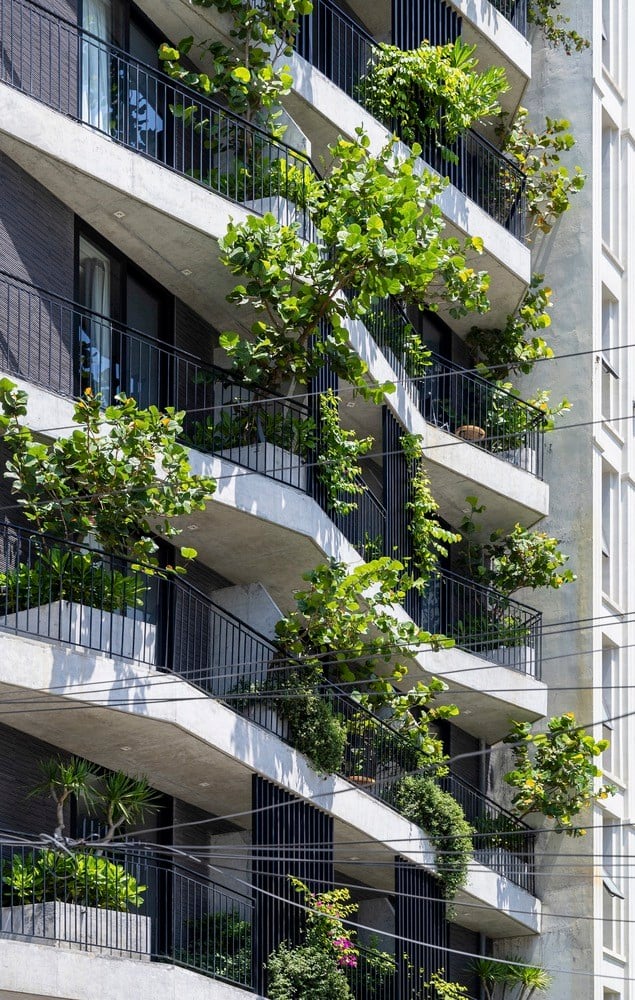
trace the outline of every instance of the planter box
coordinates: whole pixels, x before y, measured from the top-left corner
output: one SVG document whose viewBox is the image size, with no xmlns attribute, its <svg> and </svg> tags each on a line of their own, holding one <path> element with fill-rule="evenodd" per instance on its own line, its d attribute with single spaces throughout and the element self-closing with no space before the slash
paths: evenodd
<svg viewBox="0 0 635 1000">
<path fill-rule="evenodd" d="M 307 485 L 307 474 L 305 461 L 297 454 L 274 444 L 265 441 L 254 444 L 236 447 L 224 450 L 219 453 L 222 457 L 279 481 L 306 491 Z"/>
<path fill-rule="evenodd" d="M 307 222 L 305 211 L 294 203 L 277 194 L 267 197 L 261 198 L 244 202 L 244 207 L 262 215 L 269 213 L 273 214 L 280 224 L 287 226 L 293 224 L 299 224 L 301 236 Z"/>
<path fill-rule="evenodd" d="M 534 475 L 537 475 L 538 469 L 538 459 L 536 450 L 534 448 L 522 447 L 517 449 L 502 451 L 497 456 L 508 463 L 518 467 Z"/>
<path fill-rule="evenodd" d="M 513 668 L 530 676 L 535 676 L 536 672 L 536 657 L 534 648 L 527 645 L 518 645 L 514 646 L 500 646 L 494 649 L 487 651 L 485 655 L 488 659 L 505 666 Z"/>
<path fill-rule="evenodd" d="M 63 601 L 57 601 L 6 616 L 3 623 L 6 628 L 47 638 L 60 640 L 116 656 L 121 656 L 152 664 L 156 662 L 156 626 L 133 616 L 125 616 L 116 612 L 105 612 L 89 606 Z"/>
<path fill-rule="evenodd" d="M 261 726 L 270 733 L 276 736 L 285 742 L 289 742 L 290 736 L 288 722 L 282 717 L 278 713 L 275 709 L 265 703 L 258 703 L 255 699 L 245 707 L 242 714 L 247 718 Z"/>
<path fill-rule="evenodd" d="M 0 931 L 3 937 L 60 948 L 105 953 L 111 956 L 149 961 L 151 949 L 151 918 L 142 914 L 84 906 L 79 904 L 52 901 L 50 902 L 4 907 L 0 910 L 1 918 Z"/>
</svg>

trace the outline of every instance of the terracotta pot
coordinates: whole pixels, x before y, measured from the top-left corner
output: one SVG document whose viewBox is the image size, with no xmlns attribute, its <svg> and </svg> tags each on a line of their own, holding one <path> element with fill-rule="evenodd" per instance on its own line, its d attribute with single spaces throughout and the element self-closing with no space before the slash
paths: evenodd
<svg viewBox="0 0 635 1000">
<path fill-rule="evenodd" d="M 375 784 L 375 779 L 371 777 L 363 775 L 348 775 L 347 778 L 348 781 L 355 784 L 367 786 Z"/>
<path fill-rule="evenodd" d="M 484 429 L 476 425 L 462 425 L 456 429 L 455 434 L 464 440 L 469 441 L 481 441 L 486 437 L 486 433 Z"/>
</svg>

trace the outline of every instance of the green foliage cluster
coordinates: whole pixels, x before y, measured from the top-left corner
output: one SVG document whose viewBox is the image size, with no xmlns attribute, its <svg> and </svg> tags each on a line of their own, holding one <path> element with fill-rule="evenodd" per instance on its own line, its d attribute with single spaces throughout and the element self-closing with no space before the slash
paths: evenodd
<svg viewBox="0 0 635 1000">
<path fill-rule="evenodd" d="M 547 310 L 552 307 L 552 290 L 544 285 L 544 274 L 533 274 L 529 288 L 516 311 L 508 315 L 504 328 L 472 328 L 466 339 L 480 365 L 482 374 L 493 379 L 503 379 L 512 372 L 527 374 L 531 372 L 536 361 L 553 357 L 553 351 L 538 332 L 551 326 L 551 319 Z"/>
<path fill-rule="evenodd" d="M 424 776 L 405 776 L 400 780 L 396 794 L 396 803 L 401 814 L 426 832 L 436 850 L 437 874 L 443 885 L 446 898 L 451 901 L 467 879 L 469 862 L 473 852 L 472 837 L 473 829 L 466 819 L 461 807 L 450 794 L 442 790 L 433 778 Z"/>
<path fill-rule="evenodd" d="M 97 853 L 73 850 L 80 843 L 64 837 L 65 819 L 64 810 L 73 795 L 90 816 L 94 813 L 100 816 L 107 828 L 104 836 L 90 842 L 97 847 L 108 844 L 124 824 L 131 825 L 142 821 L 146 814 L 158 808 L 158 796 L 144 777 L 133 778 L 122 772 L 102 772 L 97 766 L 82 758 L 53 757 L 39 763 L 43 780 L 30 794 L 50 797 L 55 804 L 56 820 L 54 840 L 60 843 L 60 849 L 54 848 L 24 855 L 16 854 L 2 865 L 2 882 L 7 902 L 13 905 L 16 900 L 29 904 L 51 901 L 59 901 L 124 911 L 142 905 L 145 888 L 122 866 Z"/>
<path fill-rule="evenodd" d="M 34 540 L 30 548 L 31 564 L 23 563 L 5 572 L 0 572 L 0 600 L 6 613 L 14 613 L 45 603 L 61 600 L 65 600 L 110 612 L 126 613 L 130 609 L 143 607 L 146 587 L 137 576 L 132 576 L 104 565 L 99 556 L 77 550 L 65 552 L 54 546 L 48 550 Z"/>
<path fill-rule="evenodd" d="M 316 444 L 316 425 L 312 418 L 297 418 L 290 412 L 286 413 L 277 408 L 273 409 L 265 403 L 261 406 L 253 405 L 223 410 L 202 420 L 192 419 L 188 421 L 184 439 L 193 447 L 213 453 L 238 447 L 246 447 L 263 441 L 305 457 Z"/>
<path fill-rule="evenodd" d="M 436 47 L 424 41 L 418 48 L 406 51 L 396 46 L 381 43 L 375 50 L 367 72 L 360 82 L 364 103 L 368 110 L 390 129 L 396 121 L 396 130 L 400 138 L 410 145 L 431 134 L 448 155 L 452 155 L 446 147 L 474 123 L 485 121 L 500 112 L 499 98 L 508 88 L 505 72 L 501 67 L 490 67 L 483 72 L 477 72 L 478 61 L 475 57 L 476 46 L 457 41 Z"/>
<path fill-rule="evenodd" d="M 443 968 L 432 974 L 430 981 L 425 985 L 426 991 L 425 1000 L 467 1000 L 468 996 L 468 991 L 466 987 L 459 984 L 447 981 L 445 978 Z"/>
<path fill-rule="evenodd" d="M 523 963 L 520 957 L 505 960 L 489 958 L 476 959 L 470 964 L 481 980 L 485 994 L 486 1000 L 503 1000 L 507 997 L 511 1000 L 529 1000 L 538 992 L 546 992 L 551 984 L 551 979 L 545 971 L 538 966 L 530 966 Z"/>
<path fill-rule="evenodd" d="M 26 855 L 15 854 L 10 861 L 5 861 L 2 867 L 2 880 L 6 902 L 13 906 L 16 900 L 28 904 L 55 901 L 74 903 L 79 905 L 125 911 L 142 905 L 146 886 L 138 885 L 135 878 L 127 873 L 123 865 L 115 863 L 104 857 L 88 853 L 71 853 L 53 850 L 44 850 Z"/>
<path fill-rule="evenodd" d="M 570 122 L 565 119 L 554 119 L 547 117 L 542 131 L 536 131 L 529 126 L 529 113 L 527 109 L 520 107 L 509 131 L 503 124 L 498 131 L 504 139 L 504 150 L 515 159 L 525 175 L 525 196 L 532 227 L 544 233 L 550 232 L 555 222 L 570 206 L 571 195 L 581 190 L 585 183 L 586 177 L 579 166 L 575 166 L 572 174 L 561 162 L 561 155 L 569 151 L 575 144 L 574 136 L 569 132 Z"/>
<path fill-rule="evenodd" d="M 74 406 L 73 421 L 79 427 L 70 435 L 47 444 L 38 440 L 22 420 L 27 414 L 27 394 L 6 378 L 0 380 L 0 431 L 10 455 L 5 472 L 25 516 L 41 531 L 63 540 L 82 541 L 89 533 L 108 555 L 131 557 L 150 566 L 157 566 L 155 533 L 171 538 L 181 533 L 170 519 L 203 509 L 217 487 L 213 479 L 191 473 L 185 448 L 176 441 L 182 434 L 183 414 L 169 408 L 163 413 L 154 406 L 141 410 L 134 399 L 117 395 L 116 403 L 102 410 L 102 399 L 88 388 Z M 193 549 L 181 549 L 185 559 L 197 555 Z"/>
<path fill-rule="evenodd" d="M 453 316 L 487 309 L 488 276 L 467 265 L 466 253 L 482 250 L 482 241 L 476 238 L 463 241 L 443 237 L 445 224 L 435 200 L 446 183 L 438 177 L 418 170 L 416 160 L 419 149 L 399 160 L 391 143 L 377 157 L 370 154 L 368 137 L 361 131 L 353 141 L 341 139 L 332 147 L 333 167 L 325 178 L 315 182 L 308 207 L 316 229 L 315 242 L 302 242 L 295 227 L 281 226 L 271 214 L 231 226 L 221 242 L 222 260 L 232 273 L 245 279 L 230 293 L 229 302 L 262 315 L 252 326 L 250 339 L 228 331 L 219 339 L 244 381 L 275 390 L 290 377 L 305 385 L 328 360 L 334 373 L 380 403 L 389 386 L 369 387 L 365 381 L 366 367 L 350 344 L 345 319 L 365 319 L 378 299 L 391 295 L 422 308 L 437 308 L 440 302 L 448 303 Z"/>
<path fill-rule="evenodd" d="M 234 44 L 228 46 L 220 41 L 207 41 L 200 46 L 200 57 L 209 64 L 209 72 L 198 72 L 185 67 L 181 60 L 191 51 L 194 41 L 192 37 L 182 39 L 176 48 L 166 43 L 160 47 L 159 54 L 164 70 L 173 78 L 209 97 L 221 98 L 233 112 L 250 121 L 262 111 L 267 112 L 269 124 L 273 125 L 276 116 L 273 110 L 290 91 L 293 82 L 288 66 L 280 62 L 282 55 L 291 55 L 300 17 L 312 12 L 312 0 L 268 0 L 247 4 L 242 0 L 194 0 L 195 4 L 230 14 L 234 22 L 229 32 Z M 175 109 L 178 116 L 183 117 L 185 109 Z"/>
<path fill-rule="evenodd" d="M 401 440 L 402 448 L 411 465 L 410 498 L 405 504 L 408 517 L 408 529 L 412 539 L 413 551 L 413 564 L 421 578 L 426 581 L 437 571 L 438 559 L 447 557 L 449 545 L 457 543 L 461 540 L 461 535 L 443 528 L 436 519 L 439 506 L 431 492 L 429 478 L 423 465 L 423 450 L 420 436 L 405 434 Z"/>
<path fill-rule="evenodd" d="M 43 781 L 30 794 L 50 797 L 55 802 L 56 820 L 55 839 L 62 838 L 65 825 L 64 808 L 72 794 L 82 804 L 88 814 L 98 814 L 106 823 L 106 832 L 99 842 L 103 844 L 109 843 L 123 824 L 132 825 L 143 820 L 144 816 L 158 807 L 158 796 L 144 777 L 133 778 L 120 771 L 102 773 L 98 767 L 85 759 L 74 756 L 67 760 L 61 757 L 53 757 L 39 763 Z"/>
<path fill-rule="evenodd" d="M 336 889 L 315 894 L 300 879 L 289 877 L 306 909 L 306 920 L 303 943 L 293 949 L 284 941 L 267 959 L 268 984 L 267 995 L 274 1000 L 353 1000 L 353 995 L 345 970 L 357 968 L 360 955 L 356 942 L 356 932 L 345 927 L 345 920 L 357 912 L 358 906 L 350 901 L 349 889 Z M 391 956 L 376 949 L 370 949 L 365 954 L 365 967 L 371 971 L 375 969 L 383 975 L 395 973 L 395 963 Z"/>
<path fill-rule="evenodd" d="M 373 443 L 373 437 L 358 438 L 355 431 L 343 428 L 339 416 L 339 399 L 331 388 L 320 395 L 320 423 L 319 446 L 317 457 L 317 478 L 325 487 L 328 508 L 338 514 L 347 515 L 358 507 L 354 497 L 365 491 L 365 485 L 360 481 L 362 471 L 359 461 L 360 457 L 369 452 Z"/>
<path fill-rule="evenodd" d="M 306 754 L 318 770 L 326 772 L 340 771 L 344 752 L 351 734 L 325 697 L 323 687 L 330 681 L 358 684 L 360 688 L 354 695 L 365 709 L 382 710 L 387 722 L 410 744 L 418 764 L 442 764 L 443 744 L 429 728 L 432 720 L 453 717 L 459 712 L 454 705 L 431 705 L 436 695 L 444 691 L 447 685 L 434 677 L 427 685 L 420 681 L 405 691 L 395 690 L 395 682 L 403 682 L 414 654 L 426 646 L 434 648 L 452 646 L 452 641 L 419 629 L 411 620 L 401 620 L 394 615 L 393 607 L 402 603 L 413 582 L 400 562 L 383 556 L 350 570 L 343 564 L 334 562 L 318 566 L 304 576 L 310 588 L 295 592 L 297 609 L 276 623 L 276 634 L 281 648 L 287 655 L 303 659 L 302 674 L 293 672 L 281 686 L 288 686 L 289 693 L 276 699 L 277 710 L 290 722 L 294 745 Z"/>
<path fill-rule="evenodd" d="M 341 772 L 347 740 L 347 730 L 346 726 L 319 689 L 321 678 L 319 672 L 305 670 L 301 674 L 294 671 L 281 682 L 276 683 L 276 689 L 282 692 L 274 700 L 275 708 L 288 723 L 290 740 L 295 748 L 304 754 L 318 773 L 328 774 Z"/>
<path fill-rule="evenodd" d="M 578 724 L 573 713 L 566 713 L 549 719 L 547 732 L 532 733 L 530 723 L 513 722 L 511 731 L 504 741 L 512 746 L 515 767 L 505 775 L 505 781 L 516 790 L 512 801 L 515 810 L 522 817 L 531 813 L 539 813 L 555 821 L 556 832 L 565 832 L 572 836 L 582 836 L 586 831 L 574 825 L 574 818 L 596 799 L 603 799 L 616 790 L 608 784 L 595 790 L 595 780 L 602 777 L 602 772 L 593 761 L 608 748 L 608 740 L 597 740 Z"/>
<path fill-rule="evenodd" d="M 467 496 L 468 508 L 459 528 L 465 543 L 463 553 L 468 574 L 471 578 L 508 596 L 522 588 L 535 589 L 545 587 L 556 589 L 577 579 L 571 570 L 562 568 L 569 558 L 559 550 L 559 541 L 543 532 L 526 528 L 517 523 L 508 533 L 497 529 L 484 540 L 480 536 L 480 527 L 474 519 L 486 509 L 475 496 Z"/>
<path fill-rule="evenodd" d="M 547 41 L 554 46 L 561 46 L 568 56 L 575 51 L 580 52 L 590 46 L 590 41 L 582 36 L 576 31 L 568 27 L 571 19 L 559 13 L 560 0 L 529 0 L 527 14 L 529 23 L 534 24 L 541 29 Z"/>
<path fill-rule="evenodd" d="M 352 1000 L 353 995 L 343 970 L 337 967 L 331 955 L 315 945 L 306 943 L 292 948 L 284 942 L 268 957 L 267 966 L 269 984 L 267 994 L 270 1000 L 305 1000 L 310 997 L 314 1000 Z"/>
</svg>

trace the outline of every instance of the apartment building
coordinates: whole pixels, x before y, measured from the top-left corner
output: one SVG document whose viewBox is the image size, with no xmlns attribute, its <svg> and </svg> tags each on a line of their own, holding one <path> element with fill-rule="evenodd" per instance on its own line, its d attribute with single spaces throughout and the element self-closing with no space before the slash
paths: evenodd
<svg viewBox="0 0 635 1000">
<path fill-rule="evenodd" d="M 52 828 L 50 800 L 29 797 L 43 757 L 77 755 L 108 771 L 145 776 L 160 797 L 160 809 L 126 847 L 125 864 L 146 889 L 142 907 L 98 918 L 87 908 L 3 898 L 0 995 L 77 1000 L 128 995 L 215 997 L 267 996 L 266 957 L 283 941 L 298 942 L 302 924 L 289 874 L 320 890 L 347 885 L 357 906 L 361 958 L 348 975 L 356 998 L 416 996 L 437 969 L 481 996 L 470 956 L 515 956 L 554 971 L 553 996 L 627 997 L 627 894 L 618 855 L 628 852 L 626 788 L 628 721 L 615 722 L 609 770 L 622 790 L 597 816 L 585 841 L 539 836 L 505 810 L 505 792 L 484 751 L 507 734 L 510 719 L 535 721 L 570 708 L 587 723 L 619 712 L 628 628 L 622 623 L 631 588 L 621 552 L 629 507 L 629 430 L 614 418 L 628 413 L 629 353 L 611 350 L 627 339 L 627 195 L 618 180 L 629 170 L 627 15 L 618 0 L 606 0 L 602 21 L 591 5 L 561 3 L 593 46 L 572 58 L 550 49 L 528 24 L 525 0 L 315 1 L 296 38 L 286 140 L 276 140 L 162 73 L 157 46 L 187 35 L 228 41 L 229 15 L 181 0 L 130 2 L 1 0 L 0 143 L 0 371 L 29 393 L 28 425 L 45 441 L 67 431 L 74 398 L 88 386 L 109 402 L 122 390 L 141 403 L 184 408 L 192 469 L 218 479 L 215 499 L 185 522 L 181 541 L 199 553 L 187 576 L 148 583 L 142 607 L 125 620 L 110 609 L 28 595 L 20 606 L 0 606 L 0 742 L 4 764 L 0 802 L 3 860 L 29 852 L 29 840 Z M 331 142 L 363 125 L 377 151 L 391 134 L 366 111 L 359 83 L 378 40 L 410 49 L 425 37 L 437 45 L 459 37 L 477 45 L 482 66 L 502 65 L 510 83 L 503 108 L 511 114 L 521 105 L 571 119 L 588 186 L 548 240 L 526 243 L 522 176 L 485 129 L 461 136 L 458 163 L 448 165 L 430 144 L 423 159 L 451 179 L 439 202 L 450 233 L 483 238 L 483 267 L 491 273 L 491 325 L 515 310 L 536 270 L 547 270 L 558 299 L 553 313 L 557 352 L 597 351 L 551 365 L 543 381 L 574 400 L 576 421 L 597 421 L 545 440 L 541 414 L 512 395 L 496 404 L 522 416 L 523 441 L 468 430 L 487 427 L 494 389 L 475 373 L 463 340 L 468 324 L 422 314 L 416 322 L 434 357 L 426 376 L 411 383 L 401 345 L 409 319 L 397 301 L 382 302 L 366 324 L 350 324 L 350 339 L 374 379 L 397 384 L 380 407 L 366 406 L 325 370 L 300 399 L 259 394 L 232 379 L 218 334 L 242 323 L 226 296 L 232 284 L 217 247 L 229 223 L 271 210 L 283 223 L 306 218 L 282 198 L 229 180 L 240 142 L 265 162 L 318 163 Z M 395 808 L 392 784 L 413 768 L 407 747 L 382 719 L 363 714 L 347 692 L 334 686 L 328 695 L 350 733 L 340 774 L 320 775 L 293 745 L 288 728 L 264 699 L 235 697 L 261 683 L 279 656 L 273 628 L 309 569 L 332 558 L 351 566 L 379 554 L 412 555 L 405 509 L 411 473 L 398 444 L 405 433 L 421 434 L 432 489 L 445 523 L 458 526 L 468 494 L 480 498 L 490 530 L 545 521 L 571 554 L 578 584 L 544 605 L 546 623 L 603 618 L 602 631 L 550 632 L 543 645 L 541 609 L 500 595 L 444 565 L 423 599 L 403 609 L 423 628 L 455 636 L 455 647 L 417 655 L 417 676 L 446 678 L 461 715 L 442 734 L 454 764 L 444 782 L 477 830 L 505 829 L 510 838 L 478 838 L 467 881 L 449 912 L 440 889 L 431 839 Z M 266 422 L 315 418 L 319 390 L 343 390 L 342 421 L 375 439 L 382 457 L 363 463 L 364 490 L 349 515 L 331 511 L 309 455 L 266 439 Z M 2 488 L 4 568 L 36 564 L 39 550 L 31 528 L 15 513 L 8 484 Z M 224 166 L 172 114 L 175 106 L 191 107 L 227 137 Z M 216 413 L 238 418 L 246 404 L 259 412 L 256 438 L 213 427 Z M 496 637 L 500 614 L 522 623 L 523 644 L 507 646 Z M 364 950 L 378 943 L 394 956 L 394 971 L 378 977 Z M 95 828 L 76 805 L 66 821 L 73 837 Z M 478 611 L 482 623 L 477 637 L 458 628 L 458 620 Z"/>
</svg>

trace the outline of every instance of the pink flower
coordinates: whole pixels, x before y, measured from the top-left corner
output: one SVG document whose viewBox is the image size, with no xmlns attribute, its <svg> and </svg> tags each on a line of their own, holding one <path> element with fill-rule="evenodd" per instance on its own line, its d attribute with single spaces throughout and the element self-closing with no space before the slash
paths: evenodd
<svg viewBox="0 0 635 1000">
<path fill-rule="evenodd" d="M 357 956 L 353 954 L 343 955 L 338 958 L 338 964 L 342 967 L 346 967 L 357 968 Z"/>
</svg>

